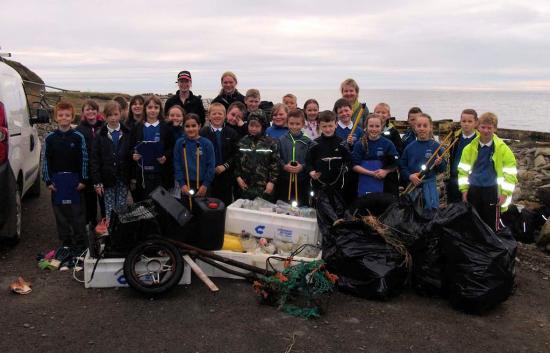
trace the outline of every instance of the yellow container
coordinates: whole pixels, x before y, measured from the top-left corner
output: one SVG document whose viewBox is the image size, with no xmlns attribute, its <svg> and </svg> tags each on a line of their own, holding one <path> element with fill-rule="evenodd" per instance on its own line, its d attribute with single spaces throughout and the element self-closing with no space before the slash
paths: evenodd
<svg viewBox="0 0 550 353">
<path fill-rule="evenodd" d="M 237 235 L 229 234 L 225 234 L 224 237 L 224 241 L 223 245 L 222 250 L 227 250 L 237 252 L 244 252 L 244 249 L 241 243 L 241 238 Z"/>
</svg>

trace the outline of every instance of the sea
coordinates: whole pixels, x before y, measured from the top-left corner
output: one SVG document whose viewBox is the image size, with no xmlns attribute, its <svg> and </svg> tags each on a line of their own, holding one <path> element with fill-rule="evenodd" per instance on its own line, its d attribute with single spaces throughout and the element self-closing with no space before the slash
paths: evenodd
<svg viewBox="0 0 550 353">
<path fill-rule="evenodd" d="M 406 120 L 409 108 L 416 106 L 420 107 L 423 111 L 431 115 L 434 120 L 451 119 L 458 121 L 462 110 L 466 108 L 474 108 L 479 114 L 489 111 L 495 113 L 499 119 L 499 127 L 514 129 L 550 132 L 550 91 L 500 91 L 478 90 L 415 90 L 393 89 L 362 89 L 359 96 L 361 102 L 366 102 L 372 112 L 377 103 L 384 102 L 390 105 L 392 115 L 399 120 Z M 339 89 L 296 89 L 291 91 L 276 89 L 261 89 L 262 100 L 281 102 L 284 95 L 291 92 L 298 97 L 298 104 L 301 108 L 308 98 L 314 98 L 319 102 L 321 110 L 332 109 L 334 103 L 340 96 Z M 214 98 L 219 92 L 215 90 L 198 91 L 194 94 L 201 94 L 203 98 Z"/>
</svg>

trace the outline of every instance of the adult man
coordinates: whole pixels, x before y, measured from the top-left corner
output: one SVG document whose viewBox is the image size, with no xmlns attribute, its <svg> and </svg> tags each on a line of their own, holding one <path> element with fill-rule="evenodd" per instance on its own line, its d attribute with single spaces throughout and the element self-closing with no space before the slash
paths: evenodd
<svg viewBox="0 0 550 353">
<path fill-rule="evenodd" d="M 166 101 L 164 109 L 165 115 L 167 115 L 170 108 L 175 105 L 180 105 L 184 109 L 186 113 L 194 113 L 198 115 L 201 121 L 201 125 L 204 125 L 205 119 L 205 112 L 201 96 L 195 96 L 190 89 L 192 85 L 192 79 L 189 71 L 184 70 L 178 73 L 177 78 L 177 82 L 179 90 L 171 97 Z"/>
</svg>

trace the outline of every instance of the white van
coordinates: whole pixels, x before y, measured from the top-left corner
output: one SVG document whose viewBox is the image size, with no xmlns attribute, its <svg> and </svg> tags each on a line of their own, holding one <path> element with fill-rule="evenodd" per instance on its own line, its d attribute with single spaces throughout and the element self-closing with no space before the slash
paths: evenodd
<svg viewBox="0 0 550 353">
<path fill-rule="evenodd" d="M 21 200 L 25 194 L 37 196 L 40 194 L 40 161 L 41 145 L 36 129 L 32 124 L 49 122 L 49 112 L 44 109 L 35 110 L 37 117 L 32 117 L 27 100 L 22 80 L 18 72 L 13 69 L 0 58 L 0 241 L 12 243 L 17 243 L 21 237 L 22 211 Z"/>
</svg>

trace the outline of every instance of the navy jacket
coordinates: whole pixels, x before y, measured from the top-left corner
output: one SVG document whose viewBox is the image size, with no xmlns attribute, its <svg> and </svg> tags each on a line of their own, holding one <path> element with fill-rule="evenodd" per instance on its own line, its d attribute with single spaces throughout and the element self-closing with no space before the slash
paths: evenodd
<svg viewBox="0 0 550 353">
<path fill-rule="evenodd" d="M 130 172 L 130 167 L 132 164 L 130 149 L 130 132 L 122 123 L 120 128 L 121 134 L 115 151 L 114 144 L 109 135 L 107 125 L 103 126 L 93 143 L 90 167 L 91 180 L 94 185 L 101 184 L 105 187 L 112 187 L 116 185 L 116 181 L 119 180 L 126 184 L 129 182 Z"/>
</svg>

